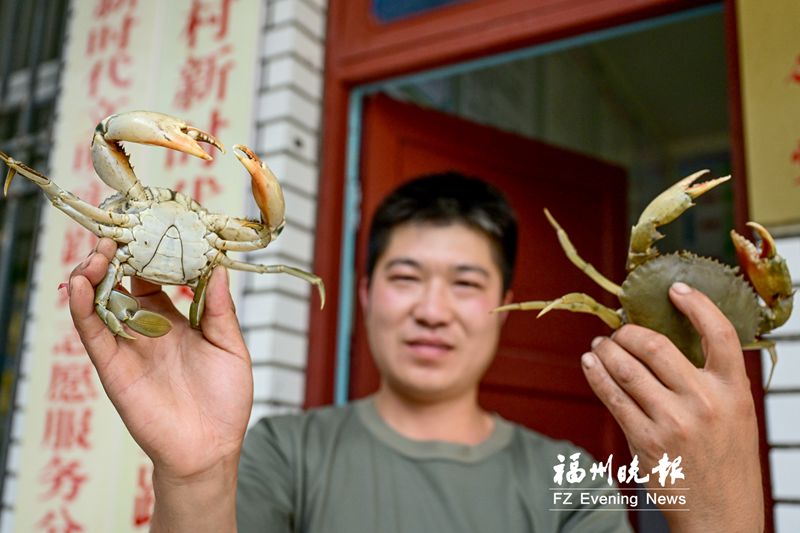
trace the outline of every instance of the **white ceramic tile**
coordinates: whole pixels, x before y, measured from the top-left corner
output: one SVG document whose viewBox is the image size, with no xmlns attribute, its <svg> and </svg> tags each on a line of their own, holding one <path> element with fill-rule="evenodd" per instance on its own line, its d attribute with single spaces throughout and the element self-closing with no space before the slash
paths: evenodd
<svg viewBox="0 0 800 533">
<path fill-rule="evenodd" d="M 770 390 L 793 389 L 800 388 L 800 341 L 784 341 L 777 344 L 776 349 L 778 357 L 778 361 L 775 368 Z M 771 362 L 768 353 L 762 349 L 762 366 L 764 374 L 764 379 L 766 380 L 771 367 Z"/>
<path fill-rule="evenodd" d="M 282 88 L 277 90 L 264 93 L 258 97 L 258 111 L 257 115 L 260 121 L 270 121 L 289 117 L 311 130 L 316 130 L 320 123 L 320 110 L 319 106 L 300 95 L 290 88 Z"/>
<path fill-rule="evenodd" d="M 245 339 L 254 364 L 261 364 L 276 363 L 300 368 L 304 368 L 306 364 L 308 345 L 308 341 L 305 336 L 284 331 L 279 331 L 272 328 L 262 328 L 245 332 Z"/>
<path fill-rule="evenodd" d="M 254 371 L 254 400 L 269 400 L 301 406 L 304 399 L 305 381 L 305 374 L 299 371 L 283 368 L 264 366 L 255 366 Z"/>
<path fill-rule="evenodd" d="M 245 296 L 243 308 L 240 313 L 241 323 L 244 328 L 269 326 L 274 324 L 299 332 L 307 332 L 309 315 L 309 303 L 304 300 L 300 300 L 277 293 L 258 293 Z"/>
<path fill-rule="evenodd" d="M 775 533 L 797 533 L 800 529 L 800 505 L 794 504 L 776 504 L 774 508 L 775 528 Z"/>
<path fill-rule="evenodd" d="M 798 423 L 798 413 L 800 413 L 800 394 L 767 394 L 765 402 L 768 443 L 773 444 L 800 443 L 800 423 Z"/>
<path fill-rule="evenodd" d="M 773 497 L 778 498 L 800 498 L 800 450 L 790 449 L 774 449 L 770 451 L 770 464 L 772 480 L 773 493 Z"/>
</svg>

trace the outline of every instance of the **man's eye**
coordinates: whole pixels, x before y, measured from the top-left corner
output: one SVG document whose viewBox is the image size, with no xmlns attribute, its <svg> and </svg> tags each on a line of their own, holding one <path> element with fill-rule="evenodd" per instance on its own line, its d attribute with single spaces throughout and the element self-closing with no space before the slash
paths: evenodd
<svg viewBox="0 0 800 533">
<path fill-rule="evenodd" d="M 397 282 L 414 282 L 419 279 L 417 276 L 409 275 L 396 274 L 389 277 L 390 281 Z"/>
<path fill-rule="evenodd" d="M 482 284 L 474 281 L 468 280 L 458 280 L 454 283 L 457 287 L 474 289 L 478 289 L 482 288 Z"/>
</svg>

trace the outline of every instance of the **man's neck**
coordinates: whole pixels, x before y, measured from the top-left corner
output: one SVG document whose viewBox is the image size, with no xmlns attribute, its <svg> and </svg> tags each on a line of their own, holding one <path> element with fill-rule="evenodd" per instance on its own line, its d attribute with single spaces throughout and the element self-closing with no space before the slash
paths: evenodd
<svg viewBox="0 0 800 533">
<path fill-rule="evenodd" d="M 416 402 L 403 398 L 384 386 L 375 394 L 375 405 L 379 414 L 390 427 L 405 437 L 415 440 L 436 440 L 460 444 L 475 445 L 481 443 L 489 437 L 494 429 L 494 418 L 477 404 L 476 393 L 435 402 Z"/>
</svg>

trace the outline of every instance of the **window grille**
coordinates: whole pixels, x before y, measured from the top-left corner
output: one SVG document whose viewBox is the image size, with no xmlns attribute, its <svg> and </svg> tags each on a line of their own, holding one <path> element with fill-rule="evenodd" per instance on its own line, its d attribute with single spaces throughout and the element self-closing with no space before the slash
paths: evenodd
<svg viewBox="0 0 800 533">
<path fill-rule="evenodd" d="M 52 142 L 51 137 L 68 6 L 68 0 L 0 0 L 0 150 L 45 172 Z M 15 475 L 14 469 L 6 470 L 8 451 L 14 443 L 11 430 L 17 384 L 26 377 L 20 374 L 20 364 L 26 320 L 40 209 L 43 197 L 38 188 L 26 180 L 17 179 L 8 193 L 8 197 L 0 199 L 0 458 L 3 466 L 0 487 L 0 501 L 6 502 L 2 493 L 6 483 L 6 477 Z"/>
</svg>

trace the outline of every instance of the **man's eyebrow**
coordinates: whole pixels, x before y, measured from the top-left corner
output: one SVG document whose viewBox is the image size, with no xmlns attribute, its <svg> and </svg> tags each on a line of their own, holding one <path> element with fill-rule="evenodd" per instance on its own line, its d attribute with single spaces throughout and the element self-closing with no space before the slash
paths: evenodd
<svg viewBox="0 0 800 533">
<path fill-rule="evenodd" d="M 489 278 L 490 276 L 489 272 L 484 268 L 480 266 L 476 265 L 466 264 L 462 264 L 454 267 L 453 269 L 458 273 L 476 273 L 481 275 L 484 277 Z"/>
<path fill-rule="evenodd" d="M 410 258 L 404 257 L 400 257 L 388 261 L 384 267 L 384 270 L 387 270 L 396 266 L 407 266 L 418 269 L 422 267 L 418 262 Z"/>
</svg>

